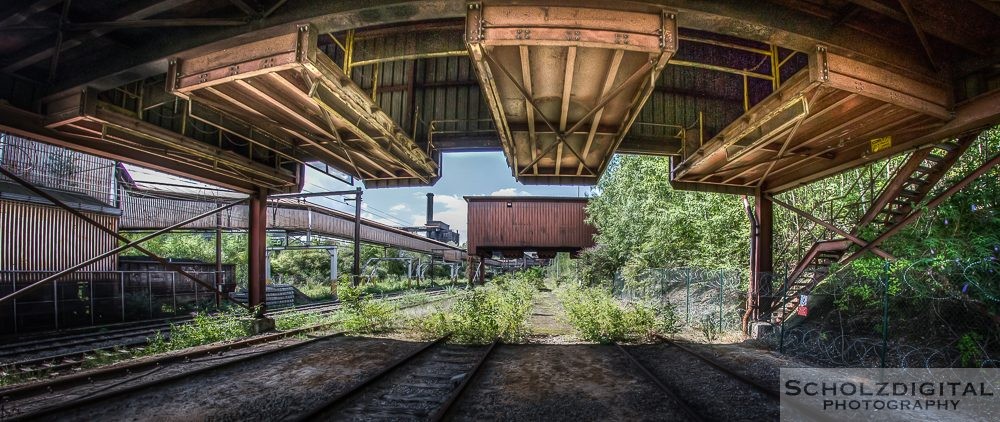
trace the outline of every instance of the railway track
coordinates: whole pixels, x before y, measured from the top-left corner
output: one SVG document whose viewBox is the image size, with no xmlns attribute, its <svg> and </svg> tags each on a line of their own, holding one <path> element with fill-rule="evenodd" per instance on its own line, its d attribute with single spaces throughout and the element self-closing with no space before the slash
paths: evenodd
<svg viewBox="0 0 1000 422">
<path fill-rule="evenodd" d="M 657 361 L 651 365 L 627 347 L 615 344 L 616 348 L 641 372 L 673 401 L 689 420 L 698 421 L 718 420 L 723 415 L 741 414 L 751 419 L 773 419 L 777 417 L 778 403 L 780 396 L 776 388 L 767 386 L 740 373 L 719 362 L 678 343 L 665 338 L 658 338 L 670 348 L 657 350 Z M 713 392 L 734 398 L 725 403 L 737 402 L 735 406 L 746 406 L 745 410 L 721 409 L 716 395 L 699 393 L 698 386 L 710 385 Z M 753 397 L 767 401 L 763 404 Z M 737 401 L 734 397 L 746 398 Z M 762 404 L 771 406 L 763 409 Z"/>
<path fill-rule="evenodd" d="M 290 351 L 307 345 L 341 336 L 342 331 L 287 345 L 282 345 L 260 352 L 233 354 L 228 353 L 334 327 L 334 323 L 326 323 L 288 331 L 274 333 L 233 342 L 170 354 L 156 359 L 146 359 L 47 380 L 0 389 L 0 395 L 4 402 L 14 402 L 47 393 L 57 393 L 83 385 L 104 381 L 114 381 L 110 387 L 50 406 L 14 415 L 7 415 L 1 420 L 34 420 L 72 410 L 91 404 L 105 402 L 152 389 L 167 383 L 207 372 L 234 366 L 277 353 Z M 189 371 L 182 371 L 173 375 L 146 381 L 141 380 L 172 364 L 182 364 L 215 361 L 221 361 Z M 402 308 L 421 306 L 440 299 L 404 306 Z M 124 384 L 130 384 L 121 388 L 113 388 Z M 443 296 L 443 292 L 431 296 Z"/>
<path fill-rule="evenodd" d="M 117 360 L 134 355 L 149 344 L 149 339 L 159 333 L 169 339 L 170 327 L 179 322 L 170 322 L 90 334 L 78 334 L 67 337 L 28 342 L 6 346 L 0 350 L 0 362 L 0 371 L 28 378 L 47 376 L 57 376 L 82 370 L 92 361 L 97 359 L 110 360 Z M 340 309 L 340 301 L 329 301 L 280 310 L 268 314 L 273 317 L 279 317 L 297 312 L 308 314 L 325 314 L 334 312 Z M 432 303 L 447 293 L 443 290 L 435 290 L 426 293 Z M 389 300 L 399 300 L 405 293 L 385 296 Z M 52 351 L 63 351 L 60 353 L 46 353 Z"/>
<path fill-rule="evenodd" d="M 105 402 L 152 389 L 164 384 L 200 374 L 237 365 L 278 353 L 285 352 L 318 342 L 342 336 L 342 331 L 271 349 L 262 352 L 243 355 L 218 363 L 212 364 L 190 371 L 185 371 L 169 376 L 146 381 L 141 379 L 160 370 L 161 365 L 179 362 L 191 362 L 198 358 L 209 359 L 214 355 L 220 355 L 224 352 L 279 340 L 319 329 L 317 326 L 307 328 L 276 334 L 259 339 L 252 339 L 207 350 L 200 350 L 179 355 L 174 355 L 162 360 L 151 361 L 114 368 L 89 374 L 85 377 L 68 377 L 37 385 L 29 385 L 14 389 L 0 390 L 0 394 L 7 400 L 16 400 L 33 395 L 60 390 L 104 379 L 124 378 L 113 385 L 132 383 L 126 387 L 101 391 L 65 401 L 33 411 L 9 416 L 5 421 L 38 420 L 91 404 Z"/>
<path fill-rule="evenodd" d="M 466 346 L 445 344 L 446 336 L 425 345 L 397 360 L 372 376 L 363 380 L 339 395 L 331 398 L 298 418 L 302 421 L 317 420 L 369 420 L 376 419 L 441 421 L 499 343 L 499 339 L 488 346 Z"/>
</svg>

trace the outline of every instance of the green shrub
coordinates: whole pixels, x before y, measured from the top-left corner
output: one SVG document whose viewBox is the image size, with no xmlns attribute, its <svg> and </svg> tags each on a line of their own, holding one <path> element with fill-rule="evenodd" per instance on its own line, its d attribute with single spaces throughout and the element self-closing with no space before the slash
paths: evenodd
<svg viewBox="0 0 1000 422">
<path fill-rule="evenodd" d="M 570 323 L 577 329 L 583 339 L 603 343 L 641 340 L 657 333 L 667 334 L 677 331 L 677 318 L 672 306 L 665 304 L 658 308 L 649 304 L 638 302 L 622 304 L 606 290 L 598 288 L 569 288 L 562 291 L 560 295 Z"/>
<path fill-rule="evenodd" d="M 983 351 L 979 344 L 983 338 L 979 333 L 973 332 L 965 332 L 960 338 L 956 346 L 959 351 L 962 367 L 978 367 L 983 357 Z"/>
<path fill-rule="evenodd" d="M 199 314 L 189 323 L 175 324 L 171 325 L 169 342 L 160 334 L 150 339 L 150 349 L 156 352 L 175 350 L 222 341 L 237 339 L 251 335 L 250 326 L 245 310 L 234 310 L 219 313 L 214 315 Z"/>
<path fill-rule="evenodd" d="M 500 276 L 491 285 L 460 293 L 451 309 L 432 313 L 417 322 L 417 327 L 422 331 L 435 337 L 451 334 L 451 341 L 466 344 L 487 344 L 498 338 L 507 342 L 517 342 L 528 334 L 528 320 L 536 287 L 530 276 L 526 277 L 517 274 Z"/>
<path fill-rule="evenodd" d="M 715 316 L 713 315 L 705 315 L 701 320 L 698 326 L 704 338 L 708 342 L 713 342 L 718 339 L 722 331 Z"/>
<path fill-rule="evenodd" d="M 364 294 L 362 289 L 346 285 L 338 291 L 342 305 L 342 327 L 349 333 L 361 333 L 365 334 L 389 332 L 395 329 L 400 317 L 398 307 L 386 301 L 373 299 Z"/>
</svg>

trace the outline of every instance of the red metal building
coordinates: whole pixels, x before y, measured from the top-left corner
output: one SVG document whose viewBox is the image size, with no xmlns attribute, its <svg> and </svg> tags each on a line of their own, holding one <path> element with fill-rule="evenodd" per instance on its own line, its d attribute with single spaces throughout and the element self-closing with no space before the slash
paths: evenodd
<svg viewBox="0 0 1000 422">
<path fill-rule="evenodd" d="M 549 197 L 527 197 L 465 196 L 468 206 L 468 252 L 470 256 L 489 257 L 496 253 L 512 258 L 520 258 L 524 252 L 538 252 L 540 257 L 552 257 L 557 252 L 575 252 L 594 245 L 593 237 L 597 230 L 584 221 L 587 198 Z"/>
</svg>

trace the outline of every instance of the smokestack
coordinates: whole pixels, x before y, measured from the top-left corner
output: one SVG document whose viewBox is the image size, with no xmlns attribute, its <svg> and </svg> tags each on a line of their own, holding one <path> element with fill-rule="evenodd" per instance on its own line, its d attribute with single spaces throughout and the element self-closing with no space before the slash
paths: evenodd
<svg viewBox="0 0 1000 422">
<path fill-rule="evenodd" d="M 429 226 L 433 220 L 433 203 L 434 193 L 427 193 L 427 204 L 426 217 L 426 221 Z"/>
</svg>

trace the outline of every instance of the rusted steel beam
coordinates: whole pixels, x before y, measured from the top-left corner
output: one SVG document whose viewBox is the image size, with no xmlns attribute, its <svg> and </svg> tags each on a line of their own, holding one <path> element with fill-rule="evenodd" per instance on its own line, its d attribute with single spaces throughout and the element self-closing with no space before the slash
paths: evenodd
<svg viewBox="0 0 1000 422">
<path fill-rule="evenodd" d="M 944 87 L 907 78 L 831 52 L 823 46 L 818 46 L 810 53 L 808 72 L 801 72 L 784 84 L 779 90 L 750 109 L 744 117 L 736 120 L 682 162 L 674 172 L 679 181 L 711 181 L 733 184 L 753 183 L 768 192 L 774 192 L 774 180 L 786 180 L 792 172 L 807 171 L 812 175 L 836 166 L 837 158 L 862 152 L 869 161 L 872 154 L 879 153 L 886 147 L 869 148 L 870 140 L 890 136 L 894 142 L 907 141 L 931 132 L 951 118 L 948 92 Z M 823 151 L 831 155 L 829 161 L 817 163 L 813 154 L 799 155 L 806 149 L 812 152 Z M 785 135 L 785 146 L 768 149 Z M 741 173 L 730 173 L 735 168 L 744 169 Z M 785 157 L 785 151 L 797 155 Z"/>
<path fill-rule="evenodd" d="M 198 215 L 154 232 L 137 240 L 131 241 L 121 246 L 104 253 L 52 275 L 1 298 L 0 299 L 0 304 L 18 297 L 36 288 L 89 265 L 128 249 L 132 248 L 158 236 L 190 223 L 228 209 L 245 202 L 245 200 L 240 200 Z"/>
<path fill-rule="evenodd" d="M 894 139 L 890 147 L 874 152 L 863 147 L 839 153 L 830 165 L 819 168 L 808 166 L 765 182 L 764 187 L 768 192 L 777 193 L 869 163 L 873 161 L 916 149 L 924 145 L 978 131 L 986 127 L 1000 123 L 1000 89 L 982 95 L 957 106 L 953 118 L 940 126 L 936 126 L 899 140 Z"/>
<path fill-rule="evenodd" d="M 574 5 L 512 2 L 468 2 L 465 39 L 488 105 L 495 120 L 505 152 L 517 179 L 526 183 L 544 181 L 558 184 L 593 183 L 606 167 L 607 163 L 652 91 L 655 80 L 676 48 L 676 29 L 673 12 L 654 6 L 581 4 Z M 591 127 L 613 126 L 610 134 L 587 129 Z M 609 69 L 608 73 L 595 73 L 592 68 Z M 548 132 L 538 130 L 539 124 L 548 127 Z M 520 103 L 509 101 L 517 97 L 524 98 Z"/>
<path fill-rule="evenodd" d="M 166 88 L 172 93 L 193 102 L 225 102 L 227 111 L 246 121 L 272 121 L 306 143 L 308 147 L 299 149 L 300 159 L 321 159 L 328 164 L 362 179 L 417 179 L 419 184 L 430 185 L 439 177 L 437 163 L 424 151 L 343 72 L 326 54 L 319 50 L 316 27 L 302 25 L 287 28 L 283 34 L 248 40 L 238 48 L 217 50 L 184 60 L 178 59 L 171 62 Z M 282 134 L 271 133 L 280 139 Z"/>
<path fill-rule="evenodd" d="M 869 243 L 835 226 L 816 217 L 811 214 L 792 205 L 777 199 L 771 194 L 765 194 L 771 201 L 787 209 L 800 216 L 842 236 L 861 247 L 867 246 Z M 872 251 L 876 254 L 885 259 L 891 260 L 895 260 L 895 257 L 879 248 L 873 247 Z"/>
<path fill-rule="evenodd" d="M 757 278 L 764 274 L 773 274 L 773 201 L 759 191 L 755 197 L 754 215 L 757 222 L 757 236 L 753 261 L 755 267 L 751 269 Z M 771 305 L 769 298 L 772 294 L 772 285 L 758 280 L 757 285 L 757 291 L 759 295 L 758 309 L 769 309 Z"/>
<path fill-rule="evenodd" d="M 995 156 L 930 201 L 923 207 L 918 208 L 891 228 L 874 239 L 867 245 L 862 247 L 856 252 L 839 262 L 845 266 L 866 252 L 874 248 L 890 237 L 894 235 L 913 222 L 927 211 L 935 208 L 950 197 L 999 164 L 1000 164 L 1000 154 Z"/>
<path fill-rule="evenodd" d="M 119 240 L 128 243 L 130 239 L 96 221 L 79 211 L 71 207 L 40 188 L 0 166 L 0 173 L 50 202 L 54 205 L 66 211 L 90 225 L 113 236 Z M 140 252 L 152 258 L 164 266 L 165 270 L 176 272 L 194 282 L 210 289 L 215 293 L 217 304 L 223 293 L 218 289 L 221 284 L 221 262 L 217 262 L 216 286 L 213 286 L 199 279 L 185 270 L 180 266 L 170 262 L 142 246 L 137 245 L 133 247 Z M 240 306 L 246 306 L 236 301 Z M 230 300 L 227 296 L 225 300 Z"/>
<path fill-rule="evenodd" d="M 253 194 L 249 199 L 248 240 L 248 298 L 249 306 L 253 309 L 257 316 L 263 315 L 266 311 L 266 279 L 267 213 L 267 196 L 268 192 L 264 189 L 259 189 L 257 193 Z"/>
<path fill-rule="evenodd" d="M 359 286 L 361 279 L 361 266 L 360 262 L 361 256 L 361 226 L 362 222 L 361 218 L 362 202 L 362 190 L 359 186 L 355 192 L 354 234 L 353 243 L 352 282 L 353 286 L 355 287 Z"/>
<path fill-rule="evenodd" d="M 153 39 L 125 59 L 106 61 L 99 66 L 75 66 L 75 74 L 66 73 L 56 89 L 62 90 L 90 84 L 109 89 L 135 79 L 151 76 L 162 71 L 170 57 L 184 56 L 187 51 L 212 44 L 224 47 L 234 45 L 239 38 L 262 28 L 266 31 L 282 25 L 306 21 L 314 23 L 321 31 L 334 33 L 357 27 L 359 21 L 371 26 L 409 24 L 415 22 L 464 17 L 466 9 L 464 2 L 448 0 L 428 0 L 412 1 L 396 0 L 383 2 L 361 8 L 351 2 L 311 2 L 295 3 L 279 9 L 273 16 L 266 13 L 253 26 L 221 28 L 204 31 L 184 38 Z M 889 68 L 933 78 L 936 72 L 928 68 L 920 56 L 914 56 L 910 50 L 900 48 L 897 44 L 877 39 L 848 25 L 831 26 L 828 19 L 791 7 L 774 6 L 764 7 L 752 2 L 701 2 L 663 0 L 649 3 L 678 9 L 679 25 L 686 28 L 716 32 L 805 52 L 817 43 L 828 44 L 835 51 L 852 55 Z M 278 1 L 275 6 L 282 5 L 285 1 Z"/>
<path fill-rule="evenodd" d="M 145 144 L 113 144 L 99 138 L 74 133 L 58 132 L 47 127 L 43 124 L 41 116 L 0 104 L 0 129 L 8 133 L 73 150 L 146 167 L 152 169 L 245 193 L 252 189 L 252 185 L 246 176 L 239 177 L 235 175 L 221 174 L 216 171 L 222 169 L 210 169 L 184 159 L 176 154 L 160 154 L 157 148 Z"/>
<path fill-rule="evenodd" d="M 10 73 L 26 68 L 67 50 L 78 47 L 93 39 L 100 38 L 112 30 L 110 29 L 95 29 L 85 34 L 64 41 L 56 48 L 47 49 L 24 56 L 14 58 L 12 62 L 4 67 L 2 71 Z M 119 16 L 115 21 L 128 21 L 141 20 L 162 13 L 191 2 L 192 0 L 163 0 L 154 2 Z"/>
<path fill-rule="evenodd" d="M 64 0 L 38 0 L 29 5 L 25 5 L 13 4 L 4 10 L 2 15 L 7 17 L 0 21 L 0 27 L 7 27 L 20 24 L 28 20 L 33 16 L 39 13 L 49 9 Z"/>
<path fill-rule="evenodd" d="M 895 176 L 891 179 L 882 192 L 876 199 L 866 213 L 857 224 L 858 229 L 873 221 L 877 215 L 881 212 L 891 200 L 897 197 L 899 193 L 903 188 L 907 181 L 930 153 L 931 147 L 915 150 L 908 159 L 897 171 Z"/>
<path fill-rule="evenodd" d="M 908 21 L 917 36 L 929 62 L 935 69 L 940 70 L 940 66 L 935 57 L 933 49 L 929 43 L 925 34 L 919 23 L 916 20 L 914 13 L 908 0 L 898 0 L 898 2 L 904 11 Z"/>
</svg>

